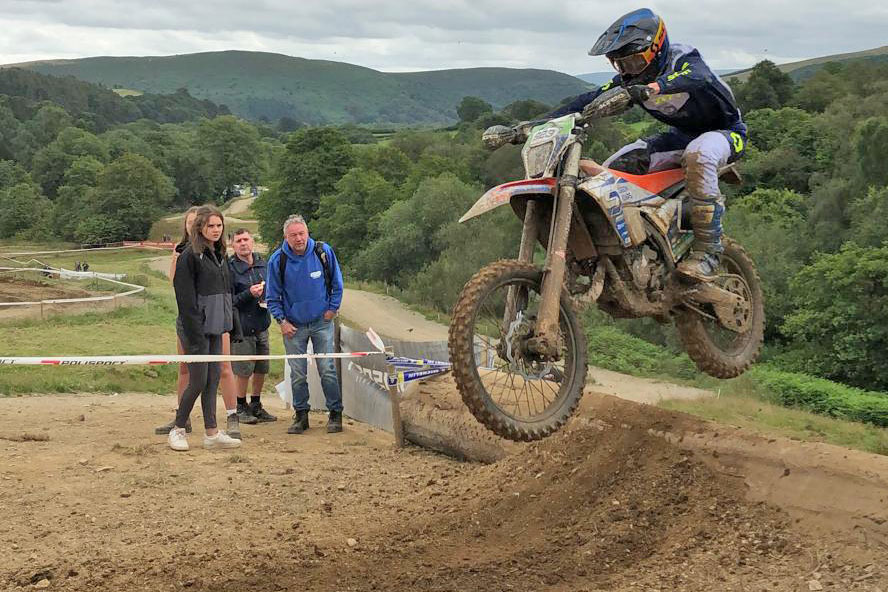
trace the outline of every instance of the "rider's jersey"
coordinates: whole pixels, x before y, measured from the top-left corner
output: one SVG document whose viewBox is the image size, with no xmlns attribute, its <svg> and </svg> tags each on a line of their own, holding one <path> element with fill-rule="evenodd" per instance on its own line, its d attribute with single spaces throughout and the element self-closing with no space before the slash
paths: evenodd
<svg viewBox="0 0 888 592">
<path fill-rule="evenodd" d="M 662 91 L 645 102 L 640 106 L 655 118 L 687 134 L 696 136 L 708 131 L 728 130 L 740 133 L 745 137 L 747 130 L 730 87 L 717 76 L 707 65 L 695 47 L 679 44 L 672 44 L 669 49 L 667 64 L 663 74 L 656 79 Z M 619 74 L 608 83 L 595 90 L 578 96 L 569 103 L 550 113 L 550 118 L 581 111 L 601 93 L 624 82 Z"/>
</svg>

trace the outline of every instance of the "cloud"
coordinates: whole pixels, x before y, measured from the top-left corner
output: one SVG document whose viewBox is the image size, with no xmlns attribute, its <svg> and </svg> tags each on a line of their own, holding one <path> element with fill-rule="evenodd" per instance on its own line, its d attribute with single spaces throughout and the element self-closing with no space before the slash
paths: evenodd
<svg viewBox="0 0 888 592">
<path fill-rule="evenodd" d="M 151 4 L 129 0 L 6 0 L 0 22 L 6 34 L 0 41 L 0 62 L 9 63 L 34 59 L 71 58 L 98 55 L 162 55 L 231 49 L 269 51 L 309 58 L 342 61 L 387 71 L 401 71 L 482 66 L 537 67 L 574 73 L 609 70 L 606 60 L 585 55 L 602 30 L 624 10 L 602 0 L 580 0 L 561 6 L 498 0 L 322 0 L 223 0 L 183 3 L 171 0 L 154 0 Z M 651 5 L 663 14 L 672 39 L 697 46 L 714 68 L 749 66 L 762 58 L 785 61 L 873 47 L 884 42 L 884 32 L 888 27 L 888 8 L 851 1 L 750 0 L 741 3 L 707 0 L 675 0 Z"/>
</svg>

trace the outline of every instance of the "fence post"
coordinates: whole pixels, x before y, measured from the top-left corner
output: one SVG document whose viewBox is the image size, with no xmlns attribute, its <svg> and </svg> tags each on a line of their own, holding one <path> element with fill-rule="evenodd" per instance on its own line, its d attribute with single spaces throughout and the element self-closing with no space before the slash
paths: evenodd
<svg viewBox="0 0 888 592">
<path fill-rule="evenodd" d="M 391 408 L 393 428 L 395 437 L 395 444 L 396 448 L 403 448 L 405 441 L 400 409 L 400 397 L 398 389 L 399 381 L 396 369 L 392 364 L 387 364 L 387 385 L 391 403 Z M 391 378 L 395 378 L 394 385 L 391 384 Z"/>
</svg>

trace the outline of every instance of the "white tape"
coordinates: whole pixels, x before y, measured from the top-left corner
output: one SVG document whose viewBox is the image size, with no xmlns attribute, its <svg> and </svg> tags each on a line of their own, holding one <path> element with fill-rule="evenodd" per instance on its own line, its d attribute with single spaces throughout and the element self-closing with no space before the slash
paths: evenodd
<svg viewBox="0 0 888 592">
<path fill-rule="evenodd" d="M 121 356 L 17 357 L 0 357 L 0 365 L 38 365 L 61 366 L 105 366 L 128 365 L 158 365 L 186 363 L 227 362 L 238 361 L 306 359 L 364 357 L 375 355 L 384 355 L 383 352 L 349 352 L 347 353 L 308 354 L 272 355 L 143 355 Z"/>
<path fill-rule="evenodd" d="M 106 366 L 129 365 L 161 365 L 170 364 L 270 360 L 305 359 L 338 358 L 353 358 L 377 355 L 385 355 L 385 351 L 369 351 L 361 352 L 270 355 L 148 355 L 112 356 L 64 356 L 0 357 L 0 365 L 38 365 L 61 366 Z M 379 340 L 380 345 L 385 345 Z"/>
</svg>

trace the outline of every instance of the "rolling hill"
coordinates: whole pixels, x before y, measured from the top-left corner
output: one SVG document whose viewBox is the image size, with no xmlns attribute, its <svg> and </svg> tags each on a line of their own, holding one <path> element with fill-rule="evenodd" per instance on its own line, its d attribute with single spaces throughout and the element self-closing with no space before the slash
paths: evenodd
<svg viewBox="0 0 888 592">
<path fill-rule="evenodd" d="M 102 57 L 22 63 L 15 66 L 55 76 L 71 76 L 111 88 L 122 88 L 153 93 L 173 93 L 184 87 L 193 96 L 227 106 L 233 112 L 245 118 L 275 121 L 286 116 L 310 124 L 334 123 L 389 124 L 444 123 L 456 120 L 456 106 L 464 95 L 478 96 L 499 108 L 519 99 L 533 99 L 551 104 L 589 89 L 586 83 L 569 75 L 547 70 L 495 68 L 480 68 L 404 73 L 386 73 L 346 63 L 307 59 L 262 52 L 225 51 L 158 57 Z"/>
<path fill-rule="evenodd" d="M 868 50 L 841 54 L 836 54 L 794 62 L 777 65 L 780 70 L 789 74 L 797 83 L 811 76 L 825 64 L 831 62 L 840 62 L 863 59 L 874 60 L 888 60 L 888 45 Z M 734 72 L 724 77 L 744 81 L 750 76 L 751 68 Z"/>
</svg>

